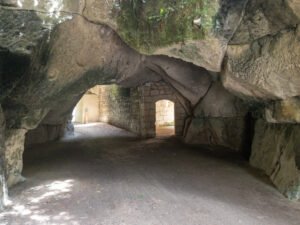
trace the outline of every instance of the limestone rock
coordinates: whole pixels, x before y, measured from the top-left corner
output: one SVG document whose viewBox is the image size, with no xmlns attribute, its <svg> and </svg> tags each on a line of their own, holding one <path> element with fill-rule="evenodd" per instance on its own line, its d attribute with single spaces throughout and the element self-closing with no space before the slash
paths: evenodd
<svg viewBox="0 0 300 225">
<path fill-rule="evenodd" d="M 238 151 L 242 151 L 245 135 L 245 119 L 237 117 L 237 118 L 233 117 L 227 118 L 215 118 L 196 118 L 192 119 L 191 123 L 187 131 L 186 135 L 184 139 L 186 143 L 196 145 L 205 145 L 211 147 L 223 147 L 228 148 L 232 150 Z"/>
<path fill-rule="evenodd" d="M 299 96 L 294 98 L 290 98 L 285 100 L 280 101 L 276 101 L 269 104 L 265 110 L 265 117 L 268 122 L 273 123 L 300 123 L 300 100 Z"/>
<path fill-rule="evenodd" d="M 11 6 L 16 7 L 17 5 L 17 0 L 0 0 L 0 5 L 5 6 Z"/>
<path fill-rule="evenodd" d="M 6 141 L 6 155 L 9 186 L 23 180 L 21 175 L 22 165 L 22 156 L 24 141 L 24 136 L 27 130 L 36 128 L 40 123 L 44 136 L 43 140 L 57 138 L 60 134 L 60 128 L 65 122 L 66 117 L 84 92 L 97 84 L 124 83 L 129 80 L 146 81 L 152 81 L 152 77 L 147 76 L 147 72 L 141 76 L 141 72 L 150 71 L 162 79 L 167 81 L 189 101 L 194 104 L 205 94 L 211 83 L 212 79 L 208 71 L 185 62 L 179 62 L 169 57 L 144 56 L 129 48 L 117 35 L 111 28 L 100 24 L 94 24 L 80 16 L 74 16 L 74 18 L 59 25 L 50 36 L 50 41 L 46 38 L 42 40 L 34 52 L 30 66 L 21 77 L 23 82 L 16 82 L 13 89 L 3 100 L 8 130 Z M 52 127 L 49 133 L 46 127 Z M 70 40 L 70 36 L 75 37 Z"/>
<path fill-rule="evenodd" d="M 300 197 L 300 146 L 300 125 L 273 124 L 267 123 L 262 120 L 258 120 L 255 126 L 255 133 L 252 148 L 252 152 L 250 160 L 251 165 L 264 171 L 269 176 L 271 180 L 281 193 L 291 199 L 299 199 Z"/>
<path fill-rule="evenodd" d="M 1 16 L 0 24 L 1 32 L 0 39 L 0 44 L 1 48 L 5 48 L 12 52 L 20 54 L 31 54 L 32 50 L 37 44 L 40 39 L 46 34 L 47 30 L 43 27 L 41 19 L 35 13 L 31 13 L 20 11 L 8 10 L 0 8 L 0 18 Z"/>
<path fill-rule="evenodd" d="M 285 2 L 285 3 L 289 9 L 293 12 L 293 15 L 299 20 L 294 20 L 298 22 L 299 22 L 300 18 L 300 4 L 298 0 L 288 0 L 286 1 Z"/>
<path fill-rule="evenodd" d="M 194 65 L 193 64 L 184 62 L 180 60 L 168 57 L 162 56 L 149 56 L 146 60 L 146 66 L 158 74 L 168 83 L 178 91 L 182 95 L 191 102 L 192 105 L 195 105 L 206 93 L 211 85 L 213 78 L 211 74 L 205 69 Z M 148 77 L 148 72 L 144 74 Z M 137 76 L 138 79 L 141 76 Z M 184 76 L 181 75 L 184 74 Z"/>
<path fill-rule="evenodd" d="M 5 136 L 5 158 L 7 182 L 8 187 L 10 187 L 16 184 L 25 180 L 23 176 L 21 174 L 23 167 L 23 159 L 22 157 L 24 149 L 25 133 L 26 135 L 27 130 L 23 129 L 15 129 L 13 130 L 7 130 Z"/>
<path fill-rule="evenodd" d="M 196 106 L 193 111 L 194 118 L 192 118 L 191 123 L 186 131 L 185 142 L 191 144 L 214 146 L 222 146 L 237 151 L 242 151 L 244 146 L 243 145 L 246 139 L 246 126 L 247 126 L 245 117 L 248 111 L 248 107 L 241 100 L 234 96 L 225 89 L 220 82 L 217 81 L 212 84 L 205 95 Z"/>
<path fill-rule="evenodd" d="M 4 136 L 5 124 L 4 117 L 1 106 L 0 107 L 0 210 L 3 209 L 4 203 L 4 198 L 5 193 L 4 192 L 5 186 L 5 182 L 4 159 Z"/>
<path fill-rule="evenodd" d="M 244 8 L 247 1 L 243 0 L 234 1 L 230 0 L 219 1 L 215 0 L 211 1 L 206 1 L 202 0 L 196 1 L 179 1 L 177 2 L 165 0 L 157 0 L 153 1 L 123 1 L 116 7 L 120 9 L 117 15 L 117 32 L 127 44 L 140 52 L 148 54 L 161 54 L 182 59 L 212 71 L 220 71 L 222 61 L 226 48 L 228 42 L 232 36 L 241 19 Z M 194 21 L 199 21 L 195 25 Z"/>
<path fill-rule="evenodd" d="M 81 93 L 74 95 L 68 95 L 58 99 L 54 106 L 47 114 L 35 129 L 29 130 L 26 135 L 25 145 L 30 145 L 43 143 L 57 140 L 61 138 L 66 134 L 72 135 L 74 131 L 73 124 L 70 122 L 72 111 L 76 104 L 80 99 L 82 95 Z"/>
<path fill-rule="evenodd" d="M 247 1 L 243 0 L 234 1 L 230 0 L 218 1 L 217 0 L 211 1 L 202 0 L 198 1 L 181 1 L 175 2 L 167 0 L 139 1 L 89 0 L 84 1 L 80 0 L 73 1 L 67 0 L 55 1 L 49 0 L 37 1 L 2 1 L 0 12 L 2 24 L 0 20 L 0 27 L 4 27 L 4 31 L 0 41 L 1 46 L 8 49 L 13 52 L 17 51 L 23 53 L 30 54 L 32 49 L 46 32 L 51 33 L 57 25 L 77 15 L 81 16 L 92 23 L 97 24 L 107 25 L 114 29 L 123 40 L 131 47 L 139 51 L 140 53 L 166 55 L 182 59 L 186 61 L 213 71 L 220 71 L 227 44 L 236 29 L 242 17 L 242 13 Z M 201 21 L 201 23 L 193 24 L 194 20 Z"/>
<path fill-rule="evenodd" d="M 289 0 L 285 1 L 277 0 L 253 0 L 248 2 L 244 14 L 243 18 L 229 44 L 239 45 L 244 44 L 248 44 L 260 38 L 264 37 L 268 35 L 274 35 L 280 31 L 291 27 L 295 27 L 299 23 L 300 19 L 299 11 L 300 13 L 300 6 L 299 1 L 295 0 Z"/>
<path fill-rule="evenodd" d="M 159 48 L 152 53 L 155 55 L 166 55 L 184 60 L 184 61 L 191 62 L 196 65 L 203 67 L 209 70 L 219 72 L 221 69 L 221 65 L 226 51 L 227 45 L 227 41 L 222 38 L 207 37 L 205 40 L 196 40 L 198 41 L 189 40 L 182 43 L 177 44 L 173 44 L 167 47 L 163 47 Z"/>
<path fill-rule="evenodd" d="M 117 26 L 116 14 L 120 5 L 117 3 L 120 1 L 112 0 L 86 0 L 81 4 L 84 5 L 84 6 L 82 10 L 82 15 L 87 18 L 91 21 L 97 23 L 105 24 L 116 30 Z"/>
<path fill-rule="evenodd" d="M 43 140 L 51 140 L 58 137 L 75 103 L 86 90 L 97 84 L 109 84 L 116 83 L 127 87 L 131 87 L 150 82 L 163 80 L 172 86 L 183 101 L 191 114 L 185 130 L 187 142 L 215 146 L 222 146 L 239 151 L 244 143 L 246 124 L 244 115 L 248 110 L 232 93 L 242 98 L 264 102 L 274 100 L 266 110 L 266 120 L 274 122 L 299 123 L 299 104 L 297 99 L 300 94 L 299 60 L 300 44 L 299 11 L 299 3 L 295 0 L 267 0 L 179 1 L 160 0 L 146 1 L 80 0 L 40 1 L 28 1 L 0 0 L 0 90 L 0 101 L 5 113 L 7 129 L 5 144 L 6 149 L 5 156 L 8 181 L 11 185 L 21 180 L 23 144 L 26 131 L 38 127 L 34 132 L 43 133 Z M 258 139 L 275 133 L 279 137 L 283 133 L 287 135 L 275 143 L 289 150 L 295 141 L 294 134 L 297 126 L 279 125 L 277 127 L 265 128 L 267 134 L 257 131 L 255 147 L 263 148 L 258 144 Z M 214 78 L 211 71 L 220 71 L 222 63 L 222 81 L 227 91 Z M 288 189 L 286 183 L 275 176 L 273 182 L 284 191 Z M 294 166 L 290 161 L 287 167 L 282 167 L 280 176 Z M 279 151 L 275 145 L 267 151 Z M 285 152 L 280 159 L 286 165 Z M 265 166 L 266 170 L 274 167 L 274 164 Z M 227 48 L 229 40 L 231 45 Z"/>
<path fill-rule="evenodd" d="M 212 79 L 207 70 L 197 67 L 194 65 L 167 57 L 157 56 L 143 56 L 132 50 L 108 27 L 91 23 L 83 18 L 78 16 L 64 23 L 57 27 L 55 34 L 51 35 L 51 42 L 44 40 L 39 47 L 28 71 L 24 75 L 23 82 L 17 85 L 5 102 L 7 119 L 9 128 L 18 126 L 26 129 L 30 129 L 34 128 L 59 100 L 61 96 L 72 101 L 81 93 L 97 84 L 107 84 L 115 82 L 122 84 L 152 81 L 152 77 L 143 72 L 151 71 L 168 82 L 179 91 L 190 101 L 194 104 L 204 95 L 211 82 Z M 137 80 L 137 82 L 129 82 L 129 80 Z M 70 35 L 76 37 L 70 40 Z M 22 119 L 18 116 L 22 114 Z"/>
<path fill-rule="evenodd" d="M 197 106 L 194 111 L 194 117 L 219 117 L 223 118 L 230 117 L 244 117 L 248 110 L 246 105 L 239 99 L 230 93 L 224 88 L 220 82 L 214 82 L 205 96 L 200 102 Z"/>
<path fill-rule="evenodd" d="M 140 52 L 146 54 L 165 55 L 185 60 L 213 71 L 220 71 L 221 65 L 228 41 L 234 33 L 240 19 L 246 0 L 241 0 L 233 2 L 229 0 L 220 2 L 216 1 L 197 1 L 175 2 L 166 0 L 144 1 L 87 0 L 82 15 L 91 22 L 106 24 L 113 28 L 128 45 Z M 201 18 L 201 24 L 196 25 L 192 22 L 197 18 Z"/>
<path fill-rule="evenodd" d="M 300 26 L 296 29 L 285 30 L 274 36 L 268 36 L 260 39 L 250 44 L 243 45 L 229 46 L 227 52 L 227 57 L 224 63 L 224 69 L 222 73 L 222 80 L 225 87 L 226 88 L 240 97 L 264 100 L 273 99 L 284 99 L 300 95 Z"/>
<path fill-rule="evenodd" d="M 42 143 L 49 142 L 57 140 L 63 136 L 64 134 L 64 128 L 63 124 L 53 125 L 41 124 L 36 129 L 30 130 L 28 133 L 27 131 L 25 145 L 41 144 Z"/>
<path fill-rule="evenodd" d="M 61 23 L 67 20 L 72 18 L 72 13 L 65 13 L 64 10 L 67 4 L 55 4 L 58 2 L 50 1 L 38 1 L 38 5 L 34 5 L 34 1 L 18 1 L 18 7 L 0 7 L 0 35 L 0 47 L 7 49 L 11 52 L 21 54 L 25 54 L 30 55 L 39 42 L 45 35 L 49 35 L 56 25 Z M 74 10 L 76 13 L 76 9 L 71 9 Z M 59 2 L 63 3 L 62 1 Z"/>
</svg>

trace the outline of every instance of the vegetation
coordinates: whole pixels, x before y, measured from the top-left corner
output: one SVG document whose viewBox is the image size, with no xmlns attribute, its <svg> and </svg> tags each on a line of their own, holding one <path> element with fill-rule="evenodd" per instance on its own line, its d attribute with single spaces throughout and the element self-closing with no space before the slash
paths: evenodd
<svg viewBox="0 0 300 225">
<path fill-rule="evenodd" d="M 148 53 L 150 53 L 157 47 L 166 46 L 172 43 L 184 42 L 186 40 L 203 39 L 214 28 L 215 18 L 218 8 L 218 0 L 147 0 L 123 0 L 118 5 L 120 12 L 117 19 L 119 29 L 119 33 L 126 42 L 133 47 Z M 194 24 L 193 21 L 197 19 L 201 21 L 201 24 Z"/>
</svg>

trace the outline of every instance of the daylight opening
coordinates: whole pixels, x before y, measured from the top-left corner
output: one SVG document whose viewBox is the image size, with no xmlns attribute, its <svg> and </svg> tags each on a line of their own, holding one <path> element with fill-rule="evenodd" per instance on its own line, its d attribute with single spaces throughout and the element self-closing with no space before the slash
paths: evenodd
<svg viewBox="0 0 300 225">
<path fill-rule="evenodd" d="M 175 135 L 175 117 L 174 102 L 167 100 L 160 100 L 155 103 L 156 113 L 156 123 L 155 121 L 156 129 L 156 136 L 170 136 Z"/>
<path fill-rule="evenodd" d="M 72 114 L 72 122 L 75 124 L 83 124 L 94 123 L 99 121 L 99 87 L 98 85 L 88 90 L 82 97 L 75 107 Z"/>
</svg>

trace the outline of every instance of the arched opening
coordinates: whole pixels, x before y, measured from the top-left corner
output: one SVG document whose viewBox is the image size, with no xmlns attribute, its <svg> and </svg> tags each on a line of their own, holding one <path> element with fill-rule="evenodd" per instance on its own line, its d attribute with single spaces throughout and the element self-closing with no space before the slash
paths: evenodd
<svg viewBox="0 0 300 225">
<path fill-rule="evenodd" d="M 160 100 L 155 103 L 156 121 L 155 119 L 156 136 L 170 136 L 175 135 L 175 105 L 172 101 L 164 99 L 165 100 Z"/>
<path fill-rule="evenodd" d="M 83 124 L 94 123 L 99 121 L 99 87 L 98 85 L 88 90 L 82 97 L 76 105 L 72 113 L 72 122 L 75 124 Z"/>
</svg>

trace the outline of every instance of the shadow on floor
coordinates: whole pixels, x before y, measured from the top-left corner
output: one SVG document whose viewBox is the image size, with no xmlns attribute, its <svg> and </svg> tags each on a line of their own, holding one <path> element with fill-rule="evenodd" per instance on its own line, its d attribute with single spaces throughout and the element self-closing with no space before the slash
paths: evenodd
<svg viewBox="0 0 300 225">
<path fill-rule="evenodd" d="M 197 225 L 201 224 L 220 225 L 236 224 L 251 225 L 299 225 L 300 209 L 299 203 L 289 201 L 284 198 L 270 185 L 262 182 L 263 178 L 255 171 L 249 168 L 246 162 L 236 155 L 226 155 L 199 148 L 184 146 L 177 138 L 150 139 L 144 140 L 117 128 L 102 124 L 90 129 L 85 133 L 83 129 L 79 136 L 58 142 L 48 144 L 38 145 L 25 150 L 24 157 L 24 175 L 28 178 L 27 182 L 14 187 L 11 193 L 15 206 L 0 216 L 0 220 L 5 224 L 95 224 L 111 225 L 115 224 L 142 225 Z"/>
</svg>

